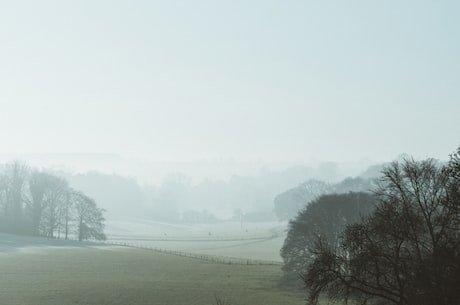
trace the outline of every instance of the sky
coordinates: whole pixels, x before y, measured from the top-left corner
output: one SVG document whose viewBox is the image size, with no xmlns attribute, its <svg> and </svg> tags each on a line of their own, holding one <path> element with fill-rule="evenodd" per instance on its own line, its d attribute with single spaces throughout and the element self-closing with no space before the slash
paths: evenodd
<svg viewBox="0 0 460 305">
<path fill-rule="evenodd" d="M 272 1 L 268 0 L 196 1 L 94 1 L 6 1 L 0 0 L 0 153 L 113 153 L 134 158 L 157 161 L 232 160 L 302 163 L 313 159 L 343 162 L 364 159 L 387 162 L 403 152 L 421 158 L 430 157 L 444 159 L 460 145 L 460 59 L 459 1 Z"/>
</svg>

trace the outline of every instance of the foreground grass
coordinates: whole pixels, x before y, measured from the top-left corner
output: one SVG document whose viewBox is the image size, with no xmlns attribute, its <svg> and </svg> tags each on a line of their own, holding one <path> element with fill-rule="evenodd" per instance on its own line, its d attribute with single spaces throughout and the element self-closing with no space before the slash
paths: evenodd
<svg viewBox="0 0 460 305">
<path fill-rule="evenodd" d="M 280 275 L 280 266 L 223 265 L 186 258 L 173 256 L 140 249 L 90 249 L 70 248 L 68 249 L 49 249 L 23 253 L 0 254 L 0 304 L 19 305 L 64 305 L 68 304 L 103 305 L 136 305 L 141 304 L 182 305 L 198 305 L 215 304 L 215 295 L 231 305 L 281 304 L 285 305 L 304 304 L 303 296 L 277 288 L 277 281 Z"/>
</svg>

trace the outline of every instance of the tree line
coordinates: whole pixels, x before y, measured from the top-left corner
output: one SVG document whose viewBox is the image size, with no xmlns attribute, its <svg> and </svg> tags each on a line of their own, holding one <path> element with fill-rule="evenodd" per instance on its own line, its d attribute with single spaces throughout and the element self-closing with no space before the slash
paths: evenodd
<svg viewBox="0 0 460 305">
<path fill-rule="evenodd" d="M 100 240 L 105 240 L 104 227 L 104 210 L 98 207 L 94 200 L 80 191 L 73 189 L 65 179 L 51 173 L 31 168 L 25 164 L 18 161 L 14 161 L 0 166 L 0 232 L 6 233 L 48 237 L 53 238 L 87 240 L 91 239 Z"/>
<path fill-rule="evenodd" d="M 460 281 L 460 146 L 447 163 L 442 163 L 432 159 L 417 161 L 411 158 L 392 163 L 384 168 L 376 182 L 376 188 L 370 193 L 357 193 L 324 195 L 314 200 L 290 222 L 289 232 L 281 252 L 285 262 L 284 269 L 286 279 L 295 275 L 302 280 L 309 293 L 308 304 L 318 304 L 323 297 L 328 298 L 330 303 L 417 305 L 444 305 L 460 303 L 460 292 L 458 288 Z"/>
<path fill-rule="evenodd" d="M 326 194 L 339 194 L 351 192 L 368 192 L 376 188 L 373 178 L 357 177 L 348 177 L 337 183 L 327 183 L 327 182 L 315 179 L 310 179 L 304 182 L 277 195 L 274 199 L 274 212 L 277 218 L 281 221 L 294 219 L 305 207 L 308 203 L 313 201 L 319 197 Z"/>
<path fill-rule="evenodd" d="M 299 287 L 303 284 L 301 276 L 313 261 L 318 240 L 332 249 L 339 249 L 341 241 L 341 233 L 349 224 L 359 222 L 361 218 L 370 214 L 374 210 L 375 198 L 371 193 L 365 192 L 350 192 L 348 193 L 337 193 L 320 195 L 301 210 L 297 216 L 289 222 L 289 227 L 287 235 L 280 253 L 283 259 L 283 276 L 281 280 L 284 285 L 295 286 Z"/>
</svg>

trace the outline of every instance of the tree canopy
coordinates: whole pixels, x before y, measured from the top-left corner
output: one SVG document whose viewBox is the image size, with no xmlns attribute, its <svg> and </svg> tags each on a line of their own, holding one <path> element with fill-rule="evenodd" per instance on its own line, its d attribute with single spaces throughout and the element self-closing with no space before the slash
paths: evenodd
<svg viewBox="0 0 460 305">
<path fill-rule="evenodd" d="M 81 240 L 86 239 L 106 239 L 103 233 L 104 225 L 103 210 L 98 208 L 95 201 L 82 193 L 71 188 L 66 180 L 51 173 L 30 168 L 23 163 L 15 161 L 7 164 L 0 168 L 0 232 L 68 239 L 71 235 Z"/>
<path fill-rule="evenodd" d="M 378 200 L 377 208 L 370 216 L 358 223 L 349 225 L 345 229 L 338 251 L 326 243 L 317 241 L 312 262 L 306 270 L 304 281 L 309 291 L 309 304 L 317 304 L 319 297 L 324 294 L 334 301 L 344 303 L 350 299 L 358 304 L 437 305 L 460 304 L 460 291 L 457 286 L 460 281 L 460 200 L 459 150 L 451 156 L 448 165 L 442 165 L 433 160 L 416 161 L 411 159 L 393 163 L 383 170 L 376 196 Z"/>
<path fill-rule="evenodd" d="M 283 281 L 289 283 L 296 280 L 300 280 L 299 274 L 301 275 L 313 259 L 316 242 L 320 239 L 332 249 L 338 249 L 340 245 L 340 234 L 348 224 L 359 222 L 363 216 L 367 215 L 372 211 L 375 199 L 373 195 L 369 193 L 360 192 L 354 193 L 351 192 L 346 194 L 331 194 L 323 195 L 314 200 L 300 212 L 296 218 L 290 221 L 289 226 L 288 233 L 281 251 L 281 255 L 284 261 L 283 270 Z"/>
<path fill-rule="evenodd" d="M 274 212 L 279 220 L 288 220 L 292 219 L 307 205 L 322 195 L 329 194 L 355 192 L 368 192 L 374 189 L 373 179 L 369 178 L 356 177 L 354 178 L 349 177 L 337 183 L 333 184 L 314 179 L 309 180 L 276 196 L 274 200 Z"/>
</svg>

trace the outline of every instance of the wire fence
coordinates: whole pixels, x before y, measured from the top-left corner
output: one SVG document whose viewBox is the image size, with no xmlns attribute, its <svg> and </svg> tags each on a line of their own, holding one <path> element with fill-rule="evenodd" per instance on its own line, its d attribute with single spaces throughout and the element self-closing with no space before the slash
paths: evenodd
<svg viewBox="0 0 460 305">
<path fill-rule="evenodd" d="M 149 250 L 161 253 L 183 257 L 191 258 L 210 262 L 223 264 L 248 265 L 282 265 L 282 262 L 276 261 L 254 259 L 240 258 L 234 257 L 203 254 L 188 252 L 166 249 L 156 247 L 148 246 L 141 244 L 137 244 L 125 242 L 118 242 L 113 241 L 104 243 L 110 245 L 126 247 L 141 249 Z"/>
</svg>

